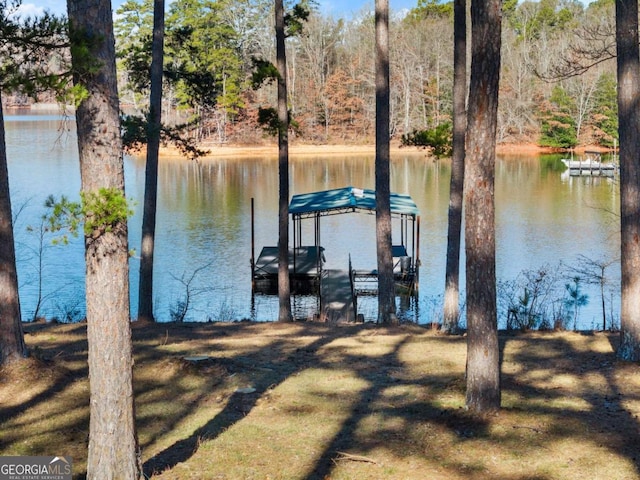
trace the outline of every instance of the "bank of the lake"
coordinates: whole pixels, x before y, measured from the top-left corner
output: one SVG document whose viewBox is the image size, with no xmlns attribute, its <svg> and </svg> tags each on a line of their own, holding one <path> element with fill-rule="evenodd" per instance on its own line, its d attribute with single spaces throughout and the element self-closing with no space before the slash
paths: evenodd
<svg viewBox="0 0 640 480">
<path fill-rule="evenodd" d="M 278 145 L 273 143 L 267 143 L 256 145 L 224 144 L 204 141 L 197 147 L 207 152 L 204 158 L 263 158 L 278 157 Z M 289 155 L 298 157 L 324 155 L 328 156 L 343 155 L 375 155 L 375 145 L 369 144 L 303 144 L 294 142 L 289 145 Z M 567 151 L 542 146 L 532 143 L 502 143 L 496 145 L 496 154 L 501 155 L 531 156 L 557 154 L 557 153 L 581 155 L 586 151 L 598 151 L 604 154 L 611 152 L 611 150 L 603 147 L 588 145 L 581 145 Z M 390 151 L 393 156 L 412 154 L 429 156 L 428 149 L 412 146 L 403 146 L 394 141 L 390 146 Z M 161 157 L 170 158 L 176 159 L 185 157 L 177 149 L 169 145 L 161 146 Z M 130 153 L 136 155 L 145 155 L 145 148 L 139 148 Z"/>
</svg>

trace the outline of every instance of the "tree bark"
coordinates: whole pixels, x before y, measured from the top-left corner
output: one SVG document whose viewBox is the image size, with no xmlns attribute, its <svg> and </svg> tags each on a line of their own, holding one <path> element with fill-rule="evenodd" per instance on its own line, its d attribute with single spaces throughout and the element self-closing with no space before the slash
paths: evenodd
<svg viewBox="0 0 640 480">
<path fill-rule="evenodd" d="M 640 102 L 640 56 L 638 42 L 638 0 L 616 0 L 616 30 L 620 153 L 621 237 L 621 341 L 616 355 L 621 359 L 631 361 L 640 361 Z"/>
<path fill-rule="evenodd" d="M 156 221 L 157 199 L 158 166 L 162 115 L 162 88 L 164 44 L 164 0 L 154 0 L 154 19 L 150 83 L 150 105 L 147 129 L 147 153 L 146 160 L 144 206 L 142 224 L 141 259 L 140 266 L 139 287 L 138 320 L 147 321 L 154 321 L 153 306 L 153 265 Z"/>
<path fill-rule="evenodd" d="M 467 343 L 467 384 L 466 403 L 468 408 L 475 413 L 486 413 L 500 409 L 500 382 L 497 328 L 495 253 L 495 207 L 494 202 L 495 152 L 501 43 L 501 0 L 488 0 L 483 2 L 475 0 L 471 7 L 472 31 L 472 55 L 469 106 L 467 124 L 467 159 L 464 183 L 467 313 L 468 332 Z"/>
<path fill-rule="evenodd" d="M 375 172 L 376 204 L 376 233 L 378 280 L 378 322 L 385 324 L 397 323 L 395 300 L 395 286 L 393 274 L 393 269 L 390 197 L 390 80 L 389 53 L 389 5 L 388 0 L 376 0 L 375 6 L 376 64 L 375 84 L 376 88 L 376 141 Z"/>
<path fill-rule="evenodd" d="M 24 340 L 24 335 L 22 326 L 18 287 L 12 217 L 8 172 L 6 145 L 3 113 L 0 107 L 0 365 L 26 357 L 27 352 Z"/>
<path fill-rule="evenodd" d="M 285 45 L 285 29 L 283 0 L 275 0 L 276 59 L 279 76 L 277 86 L 279 127 L 278 132 L 279 182 L 279 204 L 278 267 L 279 321 L 292 321 L 289 269 L 289 218 L 288 205 L 289 201 L 288 138 L 289 120 L 287 100 L 287 69 Z"/>
<path fill-rule="evenodd" d="M 465 156 L 467 75 L 466 70 L 466 0 L 454 0 L 454 69 L 453 92 L 453 145 L 448 215 L 448 232 L 443 323 L 443 331 L 454 334 L 459 332 L 459 283 L 462 215 Z"/>
<path fill-rule="evenodd" d="M 141 477 L 141 470 L 135 425 L 132 379 L 132 352 L 129 303 L 127 224 L 122 219 L 108 229 L 101 228 L 100 221 L 87 212 L 87 221 L 96 221 L 95 230 L 85 233 L 87 334 L 90 387 L 90 425 L 87 467 L 87 479 L 133 479 Z M 92 58 L 99 62 L 88 71 L 86 67 L 87 57 L 76 55 L 82 48 L 72 49 L 72 60 L 76 74 L 74 81 L 84 87 L 88 94 L 78 107 L 76 113 L 82 192 L 96 194 L 103 188 L 118 190 L 124 195 L 124 171 L 122 153 L 111 4 L 109 0 L 68 0 L 68 14 L 74 42 L 86 42 Z"/>
</svg>

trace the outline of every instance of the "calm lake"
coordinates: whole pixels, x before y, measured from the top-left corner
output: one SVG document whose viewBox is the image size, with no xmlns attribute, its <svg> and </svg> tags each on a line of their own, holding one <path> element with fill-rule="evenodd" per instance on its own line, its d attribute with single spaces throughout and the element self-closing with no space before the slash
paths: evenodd
<svg viewBox="0 0 640 480">
<path fill-rule="evenodd" d="M 270 321 L 277 318 L 278 302 L 273 296 L 251 296 L 251 198 L 255 198 L 255 226 L 256 256 L 262 246 L 277 244 L 278 173 L 276 159 L 235 159 L 205 159 L 198 163 L 176 159 L 160 160 L 154 292 L 155 316 L 161 321 L 171 321 L 174 308 L 189 295 L 190 305 L 186 319 L 195 321 L 242 320 Z M 497 273 L 500 283 L 513 281 L 523 272 L 543 269 L 552 273 L 563 263 L 577 267 L 579 254 L 598 262 L 614 262 L 619 256 L 619 197 L 616 179 L 565 177 L 559 156 L 532 157 L 515 155 L 498 157 L 496 176 L 497 247 Z M 80 186 L 74 119 L 63 122 L 58 115 L 5 115 L 6 136 L 15 227 L 22 312 L 24 319 L 31 319 L 39 296 L 38 278 L 42 276 L 41 315 L 62 320 L 80 320 L 84 314 L 84 264 L 82 240 L 71 238 L 68 245 L 52 245 L 52 235 L 45 232 L 41 246 L 39 234 L 45 199 L 51 194 L 77 200 Z M 391 191 L 411 194 L 421 213 L 420 257 L 420 290 L 417 300 L 399 302 L 404 319 L 425 323 L 440 319 L 444 279 L 450 163 L 446 160 L 436 162 L 417 152 L 393 156 Z M 348 186 L 374 188 L 374 156 L 323 157 L 320 150 L 317 156 L 291 157 L 291 195 Z M 322 239 L 328 268 L 346 268 L 350 257 L 356 268 L 375 268 L 375 246 L 374 215 L 355 214 L 326 217 L 322 222 Z M 144 175 L 144 158 L 125 157 L 126 195 L 136 202 L 130 224 L 130 248 L 139 252 Z M 588 296 L 588 303 L 579 310 L 577 328 L 599 328 L 603 322 L 600 289 L 583 279 L 580 286 Z M 608 319 L 619 320 L 619 262 L 607 267 L 606 307 Z M 139 260 L 133 255 L 130 264 L 132 318 L 136 316 Z M 376 320 L 376 299 L 364 297 L 358 305 L 367 320 Z M 559 275 L 557 291 L 550 299 L 561 302 L 572 274 Z M 312 298 L 293 298 L 297 316 L 306 317 Z"/>
</svg>

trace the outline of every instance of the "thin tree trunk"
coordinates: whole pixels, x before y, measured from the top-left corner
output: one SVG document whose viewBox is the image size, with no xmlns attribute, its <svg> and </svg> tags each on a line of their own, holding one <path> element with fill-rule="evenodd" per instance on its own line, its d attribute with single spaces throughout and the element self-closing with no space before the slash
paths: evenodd
<svg viewBox="0 0 640 480">
<path fill-rule="evenodd" d="M 453 144 L 448 217 L 448 234 L 443 323 L 443 330 L 448 333 L 457 333 L 459 329 L 459 287 L 461 234 L 465 156 L 466 110 L 467 75 L 466 70 L 466 0 L 454 0 L 454 50 L 453 117 Z"/>
<path fill-rule="evenodd" d="M 15 252 L 8 172 L 4 122 L 3 113 L 0 107 L 0 365 L 26 357 L 27 350 L 25 345 L 21 317 L 16 266 Z"/>
<path fill-rule="evenodd" d="M 376 202 L 376 232 L 378 279 L 378 322 L 385 324 L 397 323 L 395 301 L 395 287 L 393 273 L 390 198 L 390 86 L 389 51 L 389 5 L 388 0 L 375 0 L 376 62 L 376 147 L 375 170 Z"/>
<path fill-rule="evenodd" d="M 277 85 L 278 93 L 278 114 L 279 124 L 278 135 L 279 169 L 279 225 L 278 248 L 279 267 L 278 271 L 279 321 L 292 321 L 289 270 L 289 254 L 288 250 L 289 236 L 289 214 L 288 210 L 289 194 L 288 147 L 288 134 L 289 124 L 287 98 L 287 68 L 286 61 L 283 0 L 275 0 L 275 15 L 277 68 L 279 73 Z"/>
<path fill-rule="evenodd" d="M 154 0 L 154 21 L 152 50 L 150 98 L 150 106 L 147 130 L 147 148 L 144 203 L 142 226 L 141 259 L 140 265 L 139 288 L 138 320 L 149 321 L 154 321 L 153 306 L 153 265 L 156 221 L 158 170 L 162 105 L 162 91 L 164 40 L 164 0 Z"/>
<path fill-rule="evenodd" d="M 638 0 L 616 0 L 616 26 L 619 128 L 620 146 L 621 244 L 621 341 L 617 353 L 619 358 L 630 361 L 640 361 L 640 102 L 640 56 L 638 42 Z"/>
<path fill-rule="evenodd" d="M 475 0 L 472 4 L 472 56 L 467 139 L 467 159 L 464 183 L 467 313 L 468 332 L 467 343 L 467 381 L 466 404 L 471 411 L 478 413 L 490 412 L 500 409 L 499 347 L 497 333 L 496 282 L 495 261 L 495 209 L 494 200 L 495 154 L 501 40 L 501 0 L 489 0 L 482 2 Z"/>
<path fill-rule="evenodd" d="M 141 470 L 135 425 L 132 379 L 132 352 L 129 305 L 127 223 L 121 220 L 105 229 L 98 218 L 92 217 L 89 207 L 86 220 L 97 222 L 93 231 L 85 234 L 87 335 L 90 388 L 90 424 L 87 467 L 87 479 L 135 479 L 140 477 Z M 99 195 L 100 189 L 112 189 L 124 193 L 124 171 L 122 153 L 111 4 L 109 0 L 68 0 L 68 13 L 74 41 L 79 42 L 87 41 L 92 55 L 97 62 L 90 72 L 86 71 L 86 56 L 78 57 L 74 54 L 84 49 L 73 49 L 72 61 L 78 75 L 73 79 L 87 90 L 88 95 L 77 108 L 76 115 L 82 189 L 87 207 L 86 194 Z"/>
</svg>

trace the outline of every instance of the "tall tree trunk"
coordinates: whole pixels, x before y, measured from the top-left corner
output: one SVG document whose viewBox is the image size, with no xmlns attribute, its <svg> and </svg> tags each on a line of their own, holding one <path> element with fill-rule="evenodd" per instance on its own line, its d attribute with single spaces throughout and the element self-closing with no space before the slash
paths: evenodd
<svg viewBox="0 0 640 480">
<path fill-rule="evenodd" d="M 289 218 L 288 205 L 289 201 L 288 138 L 289 121 L 287 99 L 287 70 L 285 44 L 285 29 L 283 0 L 275 0 L 275 18 L 277 67 L 279 74 L 277 85 L 279 127 L 278 132 L 279 174 L 279 225 L 278 248 L 279 267 L 278 271 L 279 321 L 292 321 L 289 270 Z"/>
<path fill-rule="evenodd" d="M 157 202 L 158 165 L 161 127 L 163 63 L 164 49 L 164 0 L 154 0 L 154 18 L 151 71 L 150 80 L 150 105 L 147 128 L 147 149 L 145 179 L 144 207 L 142 225 L 141 260 L 140 266 L 139 287 L 138 320 L 153 321 L 153 266 Z"/>
<path fill-rule="evenodd" d="M 621 342 L 617 352 L 619 358 L 631 361 L 640 361 L 640 102 L 640 56 L 638 42 L 638 0 L 616 0 L 616 29 L 620 155 L 621 229 Z"/>
<path fill-rule="evenodd" d="M 126 220 L 119 220 L 105 228 L 104 221 L 92 215 L 91 200 L 87 200 L 87 193 L 103 197 L 99 192 L 108 189 L 124 195 L 124 171 L 122 153 L 111 4 L 109 0 L 68 0 L 68 14 L 74 43 L 84 42 L 85 48 L 72 48 L 72 62 L 77 75 L 74 81 L 86 88 L 88 95 L 77 108 L 76 114 L 82 190 L 85 195 L 86 220 L 93 230 L 85 233 L 86 295 L 88 349 L 90 389 L 90 425 L 87 468 L 87 479 L 136 479 L 141 473 L 135 423 L 132 381 L 132 351 L 129 308 L 128 253 Z M 86 46 L 97 63 L 87 70 Z"/>
<path fill-rule="evenodd" d="M 463 203 L 463 190 L 465 158 L 466 108 L 467 77 L 466 68 L 466 0 L 454 0 L 454 68 L 453 91 L 453 147 L 450 186 L 450 194 L 448 216 L 448 234 L 443 324 L 443 330 L 448 333 L 457 333 L 459 329 L 459 283 L 462 211 Z"/>
<path fill-rule="evenodd" d="M 497 333 L 496 282 L 495 261 L 495 208 L 494 201 L 495 155 L 501 39 L 501 0 L 472 1 L 471 13 L 472 25 L 472 55 L 467 138 L 467 159 L 464 183 L 467 313 L 468 332 L 467 343 L 467 382 L 466 403 L 469 409 L 477 413 L 491 412 L 500 408 L 500 390 L 499 349 Z"/>
<path fill-rule="evenodd" d="M 0 107 L 0 365 L 25 357 L 27 352 L 24 340 L 21 318 L 16 267 L 15 250 L 8 172 L 6 145 L 3 113 Z"/>
<path fill-rule="evenodd" d="M 388 0 L 376 0 L 375 6 L 376 66 L 375 82 L 376 86 L 376 146 L 375 169 L 376 209 L 376 234 L 378 277 L 378 322 L 385 324 L 397 323 L 395 300 L 395 286 L 393 274 L 392 242 L 390 200 L 390 80 L 389 53 L 389 5 Z"/>
</svg>

